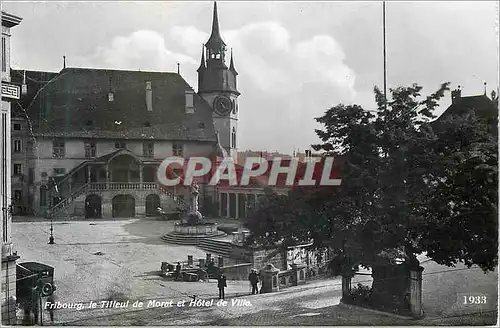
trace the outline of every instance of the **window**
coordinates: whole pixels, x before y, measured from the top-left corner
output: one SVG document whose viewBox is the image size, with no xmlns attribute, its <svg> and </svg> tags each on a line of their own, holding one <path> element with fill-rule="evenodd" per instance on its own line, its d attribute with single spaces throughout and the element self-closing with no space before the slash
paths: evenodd
<svg viewBox="0 0 500 328">
<path fill-rule="evenodd" d="M 85 145 L 85 157 L 87 158 L 91 158 L 96 157 L 96 143 L 93 141 L 87 141 L 89 142 L 85 142 L 84 147 Z"/>
<path fill-rule="evenodd" d="M 47 205 L 47 187 L 45 186 L 40 186 L 40 206 L 43 207 Z"/>
<path fill-rule="evenodd" d="M 151 127 L 151 123 L 149 122 L 145 122 L 144 125 L 146 127 Z"/>
<path fill-rule="evenodd" d="M 28 175 L 28 182 L 31 186 L 34 182 L 34 168 L 29 168 Z"/>
<path fill-rule="evenodd" d="M 56 176 L 65 175 L 66 173 L 66 169 L 64 168 L 54 168 L 53 171 L 54 176 Z"/>
<path fill-rule="evenodd" d="M 22 151 L 21 140 L 14 140 L 14 143 L 13 152 L 18 153 Z"/>
<path fill-rule="evenodd" d="M 144 142 L 143 145 L 143 156 L 147 158 L 154 158 L 154 142 Z"/>
<path fill-rule="evenodd" d="M 172 147 L 173 155 L 176 156 L 182 157 L 183 155 L 183 145 L 178 143 L 174 143 Z"/>
<path fill-rule="evenodd" d="M 122 141 L 119 141 L 115 142 L 115 148 L 118 149 L 125 149 L 126 147 L 126 143 Z"/>
<path fill-rule="evenodd" d="M 17 123 L 14 123 L 13 126 L 13 130 L 19 131 L 20 129 L 21 131 L 21 124 Z"/>
<path fill-rule="evenodd" d="M 59 158 L 64 157 L 65 157 L 65 144 L 64 140 L 57 139 L 53 141 L 53 157 Z"/>
<path fill-rule="evenodd" d="M 190 90 L 186 90 L 185 93 L 185 109 L 186 113 L 191 114 L 195 113 L 194 112 L 194 91 Z"/>
<path fill-rule="evenodd" d="M 86 126 L 89 128 L 93 127 L 93 125 L 94 125 L 92 120 L 88 120 L 86 123 Z"/>
<path fill-rule="evenodd" d="M 20 164 L 14 164 L 13 169 L 13 174 L 16 175 L 21 175 L 22 173 L 22 165 Z"/>
<path fill-rule="evenodd" d="M 151 81 L 147 81 L 146 84 L 146 100 L 147 110 L 149 111 L 153 111 L 152 102 L 152 86 Z"/>
<path fill-rule="evenodd" d="M 199 128 L 203 128 L 201 129 L 205 128 L 205 124 L 202 122 L 201 122 L 198 124 Z"/>
<path fill-rule="evenodd" d="M 15 190 L 14 193 L 14 200 L 19 203 L 20 202 L 22 201 L 22 190 Z"/>
<path fill-rule="evenodd" d="M 2 59 L 1 57 L 2 63 L 2 72 L 6 72 L 7 70 L 7 55 L 6 42 L 6 38 L 4 37 L 2 37 Z"/>
<path fill-rule="evenodd" d="M 35 149 L 33 141 L 29 140 L 27 143 L 27 152 L 29 153 L 33 153 Z"/>
<path fill-rule="evenodd" d="M 232 148 L 236 148 L 236 131 L 234 127 L 233 126 L 232 133 Z"/>
</svg>

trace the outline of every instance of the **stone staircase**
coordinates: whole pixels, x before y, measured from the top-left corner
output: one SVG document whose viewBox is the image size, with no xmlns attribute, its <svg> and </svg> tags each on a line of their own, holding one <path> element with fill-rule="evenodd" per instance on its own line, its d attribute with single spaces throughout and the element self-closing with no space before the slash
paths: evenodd
<svg viewBox="0 0 500 328">
<path fill-rule="evenodd" d="M 205 240 L 201 240 L 198 246 L 205 251 L 210 253 L 213 254 L 217 254 L 224 257 L 228 258 L 232 257 L 233 249 L 235 247 L 231 242 L 212 239 L 203 239 Z"/>
<path fill-rule="evenodd" d="M 218 231 L 212 234 L 198 235 L 192 235 L 172 234 L 174 233 L 167 234 L 161 237 L 162 240 L 167 243 L 181 245 L 188 245 L 201 247 L 200 245 L 209 238 L 215 238 L 220 237 L 226 235 L 222 232 Z"/>
</svg>

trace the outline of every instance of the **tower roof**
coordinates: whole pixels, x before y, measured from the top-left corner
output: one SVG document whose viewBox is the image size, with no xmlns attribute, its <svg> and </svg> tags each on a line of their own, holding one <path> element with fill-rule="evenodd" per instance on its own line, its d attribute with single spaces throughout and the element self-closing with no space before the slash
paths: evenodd
<svg viewBox="0 0 500 328">
<path fill-rule="evenodd" d="M 229 66 L 230 71 L 234 73 L 235 75 L 239 75 L 238 74 L 234 66 L 233 57 L 233 53 L 231 48 L 230 68 Z"/>
<path fill-rule="evenodd" d="M 199 72 L 205 69 L 206 69 L 205 60 L 204 50 L 204 46 L 202 46 L 202 54 L 199 69 L 198 67 L 197 72 Z"/>
<path fill-rule="evenodd" d="M 212 29 L 210 37 L 206 44 L 206 47 L 210 49 L 218 49 L 226 46 L 226 45 L 222 39 L 219 29 L 219 24 L 218 20 L 217 5 L 214 1 L 213 18 Z"/>
</svg>

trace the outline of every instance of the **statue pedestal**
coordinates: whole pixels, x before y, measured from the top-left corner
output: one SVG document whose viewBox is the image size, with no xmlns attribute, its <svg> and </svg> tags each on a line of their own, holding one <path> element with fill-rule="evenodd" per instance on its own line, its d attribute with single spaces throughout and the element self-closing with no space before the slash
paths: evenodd
<svg viewBox="0 0 500 328">
<path fill-rule="evenodd" d="M 280 270 L 275 267 L 271 264 L 268 264 L 261 272 L 261 276 L 262 284 L 261 293 L 266 293 L 275 292 L 279 291 L 278 276 L 278 274 Z"/>
</svg>

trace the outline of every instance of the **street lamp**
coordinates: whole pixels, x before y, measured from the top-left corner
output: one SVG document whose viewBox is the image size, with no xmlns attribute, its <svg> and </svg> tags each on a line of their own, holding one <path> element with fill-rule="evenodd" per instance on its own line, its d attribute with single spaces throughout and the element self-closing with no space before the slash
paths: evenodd
<svg viewBox="0 0 500 328">
<path fill-rule="evenodd" d="M 49 208 L 47 211 L 48 214 L 50 218 L 50 235 L 48 244 L 55 244 L 53 233 L 53 215 L 52 211 L 53 201 L 53 197 L 52 193 L 49 193 Z M 49 177 L 49 183 L 50 187 L 55 186 L 56 186 L 54 179 L 51 177 Z"/>
<path fill-rule="evenodd" d="M 51 222 L 50 231 L 50 235 L 48 244 L 55 244 L 54 240 L 53 231 L 53 216 L 50 209 L 49 208 L 49 213 Z"/>
</svg>

